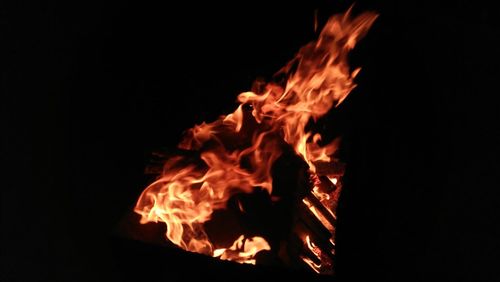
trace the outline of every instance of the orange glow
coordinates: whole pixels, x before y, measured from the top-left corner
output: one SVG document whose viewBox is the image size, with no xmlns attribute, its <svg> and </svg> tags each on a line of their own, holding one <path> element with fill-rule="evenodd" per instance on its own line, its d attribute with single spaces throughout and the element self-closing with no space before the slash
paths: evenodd
<svg viewBox="0 0 500 282">
<path fill-rule="evenodd" d="M 287 79 L 285 83 L 268 82 L 261 92 L 243 92 L 237 98 L 239 105 L 235 111 L 210 123 L 203 122 L 189 130 L 178 145 L 180 149 L 199 152 L 199 161 L 192 162 L 181 156 L 169 159 L 165 164 L 161 176 L 144 190 L 137 201 L 134 211 L 141 216 L 141 223 L 162 222 L 167 226 L 166 237 L 174 244 L 185 250 L 243 263 L 255 263 L 255 256 L 259 251 L 272 249 L 263 237 L 246 238 L 243 234 L 230 247 L 215 249 L 204 228 L 204 223 L 210 220 L 214 210 L 224 209 L 229 198 L 236 193 L 250 193 L 260 186 L 271 195 L 273 189 L 272 184 L 271 168 L 276 159 L 282 154 L 283 144 L 288 144 L 307 162 L 311 175 L 316 173 L 316 162 L 333 162 L 332 156 L 338 148 L 336 140 L 328 144 L 323 144 L 321 135 L 305 129 L 308 123 L 316 121 L 341 103 L 356 86 L 353 80 L 360 69 L 350 70 L 347 60 L 348 53 L 367 31 L 377 17 L 375 13 L 364 13 L 352 19 L 348 11 L 344 14 L 331 17 L 321 32 L 317 40 L 302 47 L 294 58 L 277 73 L 286 75 Z M 332 233 L 335 227 L 306 199 L 302 200 L 310 210 Z M 323 200 L 329 200 L 331 196 L 315 188 L 314 193 Z M 306 262 L 316 271 L 320 268 L 315 262 Z M 337 177 L 331 181 L 336 185 Z M 240 202 L 238 207 L 243 211 Z M 277 202 L 280 198 L 273 197 Z"/>
<path fill-rule="evenodd" d="M 306 238 L 306 244 L 309 250 L 319 259 L 320 259 L 321 251 L 311 240 L 309 235 L 307 235 Z"/>
<path fill-rule="evenodd" d="M 334 227 L 322 213 L 317 210 L 317 208 L 307 199 L 305 198 L 301 201 L 307 206 L 310 211 L 329 231 L 333 233 L 335 229 Z"/>
<path fill-rule="evenodd" d="M 320 190 L 318 186 L 314 186 L 312 192 L 313 190 L 313 194 L 321 201 L 326 200 L 328 200 L 332 197 L 329 194 L 321 191 Z"/>
<path fill-rule="evenodd" d="M 303 256 L 302 258 L 305 263 L 315 272 L 317 273 L 321 273 L 321 264 L 316 264 L 318 263 L 313 262 L 313 260 L 307 257 L 305 257 Z"/>
</svg>

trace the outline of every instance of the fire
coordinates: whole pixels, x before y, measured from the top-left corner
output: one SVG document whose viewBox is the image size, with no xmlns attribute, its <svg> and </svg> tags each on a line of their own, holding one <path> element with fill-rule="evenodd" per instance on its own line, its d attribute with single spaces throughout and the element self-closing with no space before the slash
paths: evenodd
<svg viewBox="0 0 500 282">
<path fill-rule="evenodd" d="M 272 249 L 263 237 L 246 238 L 243 234 L 228 248 L 215 248 L 205 230 L 203 224 L 210 220 L 214 210 L 224 209 L 229 198 L 236 193 L 249 193 L 258 187 L 265 189 L 271 196 L 273 191 L 271 169 L 274 162 L 282 154 L 284 146 L 290 146 L 307 162 L 311 174 L 316 175 L 318 163 L 333 163 L 332 155 L 337 149 L 337 141 L 323 145 L 321 135 L 306 129 L 307 124 L 316 121 L 342 102 L 356 85 L 353 80 L 361 69 L 350 70 L 347 60 L 348 53 L 367 31 L 377 17 L 375 13 L 364 13 L 352 19 L 349 10 L 344 14 L 331 17 L 320 34 L 318 40 L 305 45 L 289 63 L 276 74 L 287 76 L 286 82 L 269 82 L 255 91 L 241 93 L 237 98 L 239 105 L 235 111 L 213 122 L 197 125 L 188 131 L 179 145 L 180 149 L 197 153 L 195 160 L 180 156 L 169 159 L 165 164 L 161 176 L 147 187 L 140 196 L 134 210 L 141 215 L 141 223 L 162 222 L 167 225 L 166 237 L 173 243 L 185 250 L 243 263 L 255 263 L 255 256 L 259 251 Z M 315 188 L 314 192 L 323 202 L 331 197 Z M 302 201 L 316 215 L 320 214 L 306 198 Z M 316 263 L 305 261 L 316 270 L 320 268 Z M 333 184 L 337 184 L 337 177 L 330 176 Z M 335 228 L 328 223 L 328 230 Z M 313 246 L 308 237 L 308 246 Z M 321 221 L 328 221 L 323 215 Z"/>
<path fill-rule="evenodd" d="M 309 235 L 307 235 L 305 239 L 308 250 L 312 253 L 315 260 L 320 261 L 321 261 L 321 251 L 311 240 Z M 311 267 L 311 269 L 317 273 L 320 273 L 321 268 L 321 264 L 315 263 L 311 258 L 304 256 L 302 258 L 305 263 Z"/>
<path fill-rule="evenodd" d="M 257 253 L 263 250 L 269 250 L 271 249 L 269 245 L 265 239 L 261 237 L 254 237 L 249 239 L 245 239 L 244 235 L 241 235 L 233 244 L 231 247 L 227 248 L 216 249 L 213 254 L 214 257 L 218 257 L 221 259 L 234 261 L 242 263 L 255 264 L 255 260 L 254 258 Z"/>
</svg>

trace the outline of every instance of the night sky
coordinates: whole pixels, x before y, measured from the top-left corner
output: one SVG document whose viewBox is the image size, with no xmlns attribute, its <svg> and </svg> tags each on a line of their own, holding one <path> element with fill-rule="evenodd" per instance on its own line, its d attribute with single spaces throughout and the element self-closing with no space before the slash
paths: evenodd
<svg viewBox="0 0 500 282">
<path fill-rule="evenodd" d="M 0 5 L 1 70 L 0 107 L 2 178 L 0 281 L 123 281 L 131 278 L 121 262 L 128 253 L 115 245 L 116 226 L 130 211 L 147 181 L 144 170 L 155 150 L 175 147 L 185 129 L 234 110 L 237 94 L 250 88 L 256 78 L 268 79 L 287 62 L 302 45 L 314 39 L 313 18 L 316 10 L 320 26 L 333 14 L 345 11 L 353 2 L 343 0 L 281 1 L 245 1 L 195 3 L 110 1 L 104 3 L 88 1 L 33 2 L 3 1 Z M 499 154 L 499 105 L 497 101 L 499 69 L 495 54 L 498 50 L 499 32 L 493 26 L 498 20 L 498 11 L 476 1 L 457 1 L 453 4 L 441 4 L 433 1 L 356 1 L 354 14 L 370 9 L 381 13 L 373 27 L 351 54 L 351 67 L 363 67 L 357 79 L 358 86 L 338 109 L 324 120 L 324 136 L 343 136 L 342 154 L 347 166 L 344 189 L 338 210 L 337 257 L 337 279 L 347 281 L 371 280 L 426 281 L 435 279 L 500 280 L 500 265 Z M 195 266 L 174 262 L 182 256 L 174 252 L 152 269 L 147 269 L 149 256 L 130 258 L 138 261 L 134 274 L 144 271 L 158 273 L 158 281 L 187 280 L 194 275 L 223 275 L 225 269 L 200 263 Z"/>
</svg>

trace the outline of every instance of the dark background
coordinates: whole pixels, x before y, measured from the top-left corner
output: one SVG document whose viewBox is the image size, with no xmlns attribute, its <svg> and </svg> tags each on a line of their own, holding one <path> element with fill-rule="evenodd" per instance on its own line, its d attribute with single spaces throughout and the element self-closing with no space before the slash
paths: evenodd
<svg viewBox="0 0 500 282">
<path fill-rule="evenodd" d="M 73 1 L 26 3 L 5 0 L 0 4 L 2 81 L 1 85 L 2 167 L 1 281 L 119 281 L 128 278 L 111 243 L 116 225 L 130 210 L 146 182 L 143 171 L 153 149 L 175 146 L 183 130 L 233 110 L 236 94 L 249 88 L 256 77 L 268 78 L 294 55 L 300 46 L 314 38 L 313 15 L 317 9 L 320 25 L 333 13 L 344 11 L 352 1 L 308 1 L 239 1 L 195 3 L 111 1 L 105 2 Z M 498 71 L 495 57 L 499 33 L 493 26 L 498 20 L 495 10 L 475 1 L 457 1 L 453 4 L 395 0 L 391 1 L 357 1 L 354 11 L 374 10 L 382 14 L 369 33 L 352 54 L 351 65 L 364 68 L 357 80 L 359 85 L 339 109 L 327 119 L 326 135 L 344 134 L 345 158 L 348 164 L 345 188 L 338 213 L 337 264 L 338 278 L 344 280 L 426 280 L 441 279 L 500 280 L 498 187 L 499 141 Z M 148 270 L 171 274 L 172 279 L 181 277 L 180 269 L 200 273 L 214 271 L 205 266 L 172 265 L 173 257 L 163 263 L 164 268 Z"/>
</svg>

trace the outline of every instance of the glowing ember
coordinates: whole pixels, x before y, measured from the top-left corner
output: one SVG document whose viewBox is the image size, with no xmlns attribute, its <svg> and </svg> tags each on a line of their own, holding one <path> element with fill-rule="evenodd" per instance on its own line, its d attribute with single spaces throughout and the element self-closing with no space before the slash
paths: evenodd
<svg viewBox="0 0 500 282">
<path fill-rule="evenodd" d="M 311 240 L 309 235 L 307 235 L 305 239 L 306 243 L 306 245 L 311 253 L 313 254 L 313 256 L 317 261 L 321 262 L 321 251 Z M 308 265 L 317 273 L 321 273 L 321 263 L 315 263 L 311 258 L 304 256 L 302 258 L 304 262 Z"/>
<path fill-rule="evenodd" d="M 375 13 L 364 13 L 352 19 L 348 10 L 344 15 L 335 15 L 327 22 L 318 39 L 301 48 L 294 59 L 277 73 L 288 77 L 285 83 L 269 82 L 258 91 L 241 93 L 238 97 L 239 105 L 235 111 L 211 123 L 202 123 L 189 130 L 179 145 L 180 149 L 198 152 L 198 160 L 193 161 L 184 157 L 175 157 L 168 160 L 160 177 L 143 191 L 134 210 L 141 215 L 141 223 L 162 222 L 167 225 L 166 237 L 173 243 L 186 250 L 242 263 L 255 263 L 255 256 L 259 251 L 272 249 L 263 237 L 246 238 L 243 234 L 229 247 L 216 249 L 204 229 L 204 223 L 210 220 L 214 211 L 225 208 L 229 198 L 238 193 L 251 193 L 258 187 L 266 190 L 274 200 L 280 201 L 273 193 L 271 170 L 272 165 L 283 152 L 285 146 L 290 146 L 308 164 L 311 175 L 317 175 L 317 165 L 322 164 L 332 164 L 336 161 L 331 157 L 337 148 L 337 141 L 323 145 L 319 134 L 306 129 L 306 125 L 316 121 L 342 102 L 356 85 L 352 80 L 359 72 L 359 68 L 351 72 L 347 62 L 348 53 L 367 31 L 377 17 Z M 320 187 L 314 186 L 312 193 L 323 204 L 319 209 L 311 200 L 304 198 L 303 202 L 331 233 L 329 240 L 333 243 L 334 226 L 331 219 L 334 214 L 334 207 L 330 203 L 337 200 L 339 188 L 334 192 L 322 191 Z M 305 257 L 303 261 L 318 273 L 322 267 L 321 251 L 306 237 L 307 245 L 314 254 L 315 261 Z M 329 177 L 332 185 L 336 185 L 340 176 Z M 245 210 L 238 202 L 240 212 Z"/>
</svg>

